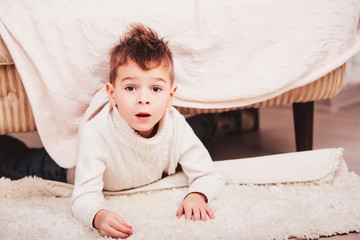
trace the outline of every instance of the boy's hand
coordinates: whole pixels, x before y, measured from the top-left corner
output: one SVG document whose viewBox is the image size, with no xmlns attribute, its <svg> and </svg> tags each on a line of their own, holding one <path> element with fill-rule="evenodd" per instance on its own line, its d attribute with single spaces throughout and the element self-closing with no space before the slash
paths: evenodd
<svg viewBox="0 0 360 240">
<path fill-rule="evenodd" d="M 194 221 L 200 220 L 205 221 L 207 220 L 207 215 L 208 215 L 210 219 L 214 219 L 214 215 L 212 211 L 208 206 L 206 202 L 206 198 L 203 194 L 195 192 L 188 194 L 180 205 L 179 208 L 177 212 L 177 217 L 180 218 L 185 212 L 185 217 L 187 220 L 191 220 L 192 216 Z"/>
<path fill-rule="evenodd" d="M 95 216 L 93 222 L 95 228 L 98 229 L 99 233 L 104 237 L 106 236 L 114 238 L 126 238 L 130 236 L 133 232 L 132 227 L 125 222 L 120 216 L 113 212 L 106 210 L 103 209 L 98 212 Z"/>
</svg>

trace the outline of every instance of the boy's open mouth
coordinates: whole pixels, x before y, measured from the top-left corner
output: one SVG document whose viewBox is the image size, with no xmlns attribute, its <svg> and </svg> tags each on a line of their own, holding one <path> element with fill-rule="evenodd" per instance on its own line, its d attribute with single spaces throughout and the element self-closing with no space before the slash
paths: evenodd
<svg viewBox="0 0 360 240">
<path fill-rule="evenodd" d="M 135 115 L 138 117 L 145 118 L 146 117 L 150 117 L 151 115 L 147 113 L 140 113 Z"/>
<path fill-rule="evenodd" d="M 151 115 L 149 113 L 145 113 L 141 112 L 141 113 L 136 114 L 137 119 L 141 121 L 147 121 L 149 120 Z"/>
</svg>

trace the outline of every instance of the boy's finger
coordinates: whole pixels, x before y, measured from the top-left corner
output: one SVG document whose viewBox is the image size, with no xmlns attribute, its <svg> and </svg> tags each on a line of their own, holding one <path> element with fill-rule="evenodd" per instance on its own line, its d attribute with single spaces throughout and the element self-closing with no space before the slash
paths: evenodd
<svg viewBox="0 0 360 240">
<path fill-rule="evenodd" d="M 180 218 L 184 213 L 184 209 L 182 205 L 183 204 L 181 204 L 178 209 L 177 213 L 177 217 Z"/>
<path fill-rule="evenodd" d="M 201 209 L 200 211 L 201 215 L 201 219 L 202 221 L 206 221 L 207 219 L 207 214 L 206 209 Z"/>
<path fill-rule="evenodd" d="M 192 214 L 193 214 L 192 209 L 193 208 L 186 208 L 185 211 L 185 217 L 187 220 L 191 220 Z"/>
<path fill-rule="evenodd" d="M 193 209 L 193 213 L 194 219 L 192 220 L 197 221 L 201 219 L 200 216 L 201 214 L 199 209 Z"/>
<path fill-rule="evenodd" d="M 126 224 L 126 222 L 121 218 L 117 217 L 114 221 L 110 223 L 110 226 L 115 230 L 125 234 L 130 235 L 133 233 L 132 228 L 130 225 Z"/>
<path fill-rule="evenodd" d="M 120 224 L 125 226 L 126 227 L 130 229 L 132 229 L 132 226 L 128 224 L 120 217 L 116 217 L 116 219 Z"/>
<path fill-rule="evenodd" d="M 104 229 L 99 230 L 99 233 L 104 237 L 109 236 L 115 238 L 126 238 L 131 235 L 125 236 L 128 234 L 124 234 L 111 227 L 112 226 L 108 225 L 103 228 Z"/>
<path fill-rule="evenodd" d="M 132 229 L 118 222 L 115 224 L 111 225 L 112 228 L 117 231 L 125 234 L 130 235 L 133 233 Z"/>
<path fill-rule="evenodd" d="M 214 214 L 210 208 L 207 208 L 206 211 L 210 219 L 214 219 L 215 218 Z"/>
<path fill-rule="evenodd" d="M 112 228 L 108 229 L 107 234 L 107 236 L 109 236 L 113 238 L 128 238 L 131 234 L 126 233 L 119 231 L 118 230 L 111 227 Z"/>
</svg>

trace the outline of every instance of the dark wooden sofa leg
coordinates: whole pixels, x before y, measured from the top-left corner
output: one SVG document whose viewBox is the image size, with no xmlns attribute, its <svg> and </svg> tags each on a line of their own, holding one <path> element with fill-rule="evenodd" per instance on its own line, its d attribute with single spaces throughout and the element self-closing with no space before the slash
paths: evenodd
<svg viewBox="0 0 360 240">
<path fill-rule="evenodd" d="M 259 108 L 249 108 L 247 110 L 249 111 L 253 114 L 254 118 L 254 125 L 252 129 L 250 130 L 253 131 L 258 131 L 259 129 L 260 122 L 259 121 Z"/>
<path fill-rule="evenodd" d="M 313 135 L 314 107 L 314 103 L 312 100 L 311 102 L 299 103 L 293 103 L 292 107 L 293 109 L 293 114 L 295 134 L 296 146 L 296 151 L 301 151 L 312 150 L 313 146 Z"/>
</svg>

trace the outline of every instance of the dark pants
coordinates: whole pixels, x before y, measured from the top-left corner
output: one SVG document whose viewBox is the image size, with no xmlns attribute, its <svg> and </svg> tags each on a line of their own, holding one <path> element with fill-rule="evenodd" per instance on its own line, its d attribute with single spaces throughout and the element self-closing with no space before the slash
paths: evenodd
<svg viewBox="0 0 360 240">
<path fill-rule="evenodd" d="M 10 136 L 4 135 L 0 135 L 0 177 L 3 176 L 14 180 L 22 178 L 26 176 L 37 176 L 46 179 L 64 182 L 66 181 L 67 170 L 57 165 L 52 159 L 44 148 L 28 148 L 24 143 L 17 139 Z"/>
</svg>

